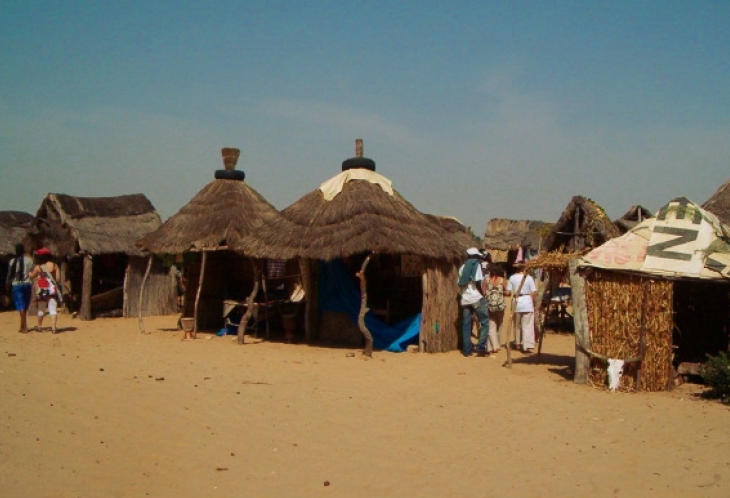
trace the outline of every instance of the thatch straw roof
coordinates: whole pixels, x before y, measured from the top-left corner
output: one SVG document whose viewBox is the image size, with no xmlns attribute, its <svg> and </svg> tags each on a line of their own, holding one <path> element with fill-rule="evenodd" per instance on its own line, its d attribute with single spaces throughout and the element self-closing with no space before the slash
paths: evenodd
<svg viewBox="0 0 730 498">
<path fill-rule="evenodd" d="M 730 180 L 721 185 L 718 189 L 701 207 L 706 210 L 717 216 L 723 224 L 730 226 Z"/>
<path fill-rule="evenodd" d="M 441 216 L 426 214 L 426 217 L 431 221 L 435 223 L 448 232 L 461 247 L 464 251 L 469 248 L 478 246 L 478 242 L 474 237 L 470 229 L 463 225 L 458 219 L 451 217 Z"/>
<path fill-rule="evenodd" d="M 390 180 L 374 173 L 374 161 L 366 158 L 352 158 L 343 162 L 343 171 L 353 169 L 353 175 L 358 176 L 356 169 L 369 169 L 380 183 L 365 179 L 353 179 L 345 181 L 340 192 L 330 200 L 326 200 L 324 192 L 318 188 L 303 197 L 282 211 L 284 216 L 304 229 L 303 234 L 294 240 L 290 240 L 290 244 L 297 247 L 298 255 L 307 258 L 327 260 L 368 252 L 391 254 L 410 254 L 442 259 L 456 259 L 464 256 L 464 246 L 450 232 L 442 227 L 440 221 L 419 211 L 390 186 Z M 323 187 L 339 179 L 339 175 L 324 183 Z M 361 162 L 368 166 L 358 166 Z M 387 185 L 389 192 L 382 185 Z"/>
<path fill-rule="evenodd" d="M 620 235 L 620 231 L 608 217 L 603 209 L 590 199 L 582 196 L 574 196 L 570 201 L 551 231 L 544 240 L 544 250 L 548 252 L 556 251 L 565 252 L 574 250 L 570 243 L 575 240 L 582 245 L 581 250 L 598 246 L 610 239 Z M 579 228 L 577 234 L 575 231 L 576 223 Z"/>
<path fill-rule="evenodd" d="M 28 213 L 17 211 L 0 211 L 0 256 L 15 255 L 15 244 L 22 243 L 27 234 L 27 230 L 30 226 L 33 216 Z"/>
<path fill-rule="evenodd" d="M 553 224 L 541 221 L 531 220 L 514 220 L 498 218 L 493 218 L 488 222 L 483 240 L 483 244 L 486 249 L 504 251 L 512 250 L 522 247 L 529 247 L 536 249 L 541 248 L 541 241 L 545 234 L 552 228 Z"/>
<path fill-rule="evenodd" d="M 215 179 L 202 188 L 190 201 L 156 230 L 137 241 L 137 246 L 142 250 L 157 253 L 175 254 L 193 250 L 233 250 L 251 257 L 262 258 L 266 257 L 288 259 L 296 255 L 293 249 L 286 246 L 287 236 L 299 228 L 289 222 L 268 202 L 242 179 Z M 261 236 L 265 231 L 269 237 L 264 241 Z"/>
<path fill-rule="evenodd" d="M 621 217 L 615 220 L 614 223 L 618 228 L 622 234 L 630 230 L 645 220 L 653 217 L 653 214 L 647 209 L 640 205 L 634 205 Z"/>
<path fill-rule="evenodd" d="M 134 242 L 140 237 L 157 228 L 161 223 L 160 218 L 153 206 L 144 194 L 135 194 L 112 197 L 89 198 L 50 193 L 43 201 L 28 233 L 29 239 L 34 247 L 48 247 L 57 256 L 70 256 L 83 253 L 93 255 L 115 253 L 124 253 L 130 255 L 142 254 L 135 247 Z"/>
</svg>

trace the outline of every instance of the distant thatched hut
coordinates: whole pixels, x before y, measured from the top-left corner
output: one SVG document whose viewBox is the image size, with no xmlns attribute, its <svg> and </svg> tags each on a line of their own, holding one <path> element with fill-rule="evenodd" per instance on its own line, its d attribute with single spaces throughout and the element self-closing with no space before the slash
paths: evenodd
<svg viewBox="0 0 730 498">
<path fill-rule="evenodd" d="M 292 245 L 298 244 L 298 255 L 309 259 L 306 283 L 308 296 L 319 292 L 319 299 L 308 299 L 307 332 L 310 338 L 318 330 L 321 338 L 335 339 L 327 333 L 329 320 L 337 320 L 336 329 L 341 330 L 348 324 L 356 341 L 359 335 L 356 321 L 365 337 L 376 323 L 367 321 L 372 315 L 363 313 L 370 308 L 390 323 L 415 319 L 415 329 L 409 329 L 419 338 L 422 350 L 430 352 L 448 351 L 457 348 L 457 324 L 459 317 L 457 302 L 457 261 L 464 254 L 463 245 L 435 219 L 421 213 L 392 188 L 391 181 L 375 172 L 375 162 L 362 156 L 362 142 L 357 141 L 356 156 L 342 163 L 342 172 L 282 211 L 283 215 L 306 230 Z M 380 342 L 375 336 L 375 347 L 398 350 L 401 338 L 393 337 Z M 354 280 L 358 274 L 362 276 L 358 293 Z M 333 293 L 331 288 L 339 282 L 347 284 Z M 343 305 L 343 297 L 348 292 L 352 299 Z"/>
<path fill-rule="evenodd" d="M 653 214 L 647 209 L 640 205 L 634 205 L 622 216 L 614 221 L 614 223 L 619 230 L 621 234 L 628 232 L 630 230 L 647 219 L 653 217 Z"/>
<path fill-rule="evenodd" d="M 8 306 L 10 302 L 10 298 L 6 295 L 7 290 L 4 285 L 10 260 L 14 257 L 15 251 L 15 245 L 24 241 L 28 229 L 33 218 L 32 214 L 18 211 L 0 211 L 0 281 L 2 285 L 0 289 L 0 303 L 4 307 Z"/>
<path fill-rule="evenodd" d="M 135 240 L 157 228 L 162 222 L 150 201 L 142 194 L 95 198 L 81 197 L 51 193 L 43 200 L 28 232 L 29 241 L 33 249 L 48 247 L 57 258 L 61 258 L 60 265 L 67 305 L 72 307 L 79 306 L 79 317 L 86 320 L 91 319 L 93 314 L 121 309 L 123 316 L 136 316 L 140 283 L 145 267 L 143 255 L 134 245 Z M 175 313 L 175 290 L 174 279 L 159 259 L 154 265 L 149 281 L 155 297 L 145 309 L 145 313 L 159 315 Z"/>
<path fill-rule="evenodd" d="M 510 264 L 516 260 L 521 250 L 524 260 L 527 253 L 532 252 L 536 253 L 542 250 L 542 240 L 554 224 L 533 220 L 514 220 L 499 218 L 493 218 L 488 222 L 482 242 L 484 247 L 490 254 L 493 262 Z"/>
<path fill-rule="evenodd" d="M 702 208 L 716 215 L 723 224 L 730 226 L 730 180 L 721 185 L 715 193 L 706 201 L 702 204 Z"/>
<path fill-rule="evenodd" d="M 296 254 L 291 248 L 287 248 L 279 234 L 288 234 L 297 228 L 286 221 L 276 209 L 244 181 L 245 172 L 234 169 L 241 151 L 226 147 L 222 151 L 226 169 L 216 171 L 214 180 L 206 185 L 184 206 L 157 229 L 139 240 L 136 245 L 143 251 L 158 254 L 189 254 L 191 260 L 185 269 L 186 282 L 183 317 L 193 318 L 195 330 L 218 330 L 223 323 L 224 300 L 243 301 L 261 284 L 262 258 L 290 259 Z M 269 230 L 273 242 L 264 242 L 259 236 L 264 228 Z M 243 342 L 242 332 L 238 338 Z"/>
<path fill-rule="evenodd" d="M 608 217 L 603 209 L 590 199 L 580 196 L 574 196 L 568 204 L 558 220 L 544 239 L 544 251 L 549 252 L 560 252 L 569 253 L 586 251 L 598 246 L 610 239 L 620 235 L 620 231 Z"/>
</svg>

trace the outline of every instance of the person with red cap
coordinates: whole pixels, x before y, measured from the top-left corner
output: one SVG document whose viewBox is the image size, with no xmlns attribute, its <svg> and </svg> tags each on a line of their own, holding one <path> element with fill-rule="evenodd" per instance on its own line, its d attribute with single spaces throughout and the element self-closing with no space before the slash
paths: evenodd
<svg viewBox="0 0 730 498">
<path fill-rule="evenodd" d="M 59 280 L 59 268 L 52 260 L 52 254 L 50 250 L 44 247 L 35 251 L 35 253 L 38 263 L 31 272 L 29 277 L 36 280 L 35 284 L 36 288 L 36 297 L 38 304 L 38 322 L 37 331 L 42 331 L 42 325 L 46 309 L 51 318 L 51 330 L 54 335 L 57 331 L 57 307 L 61 299 L 58 286 L 56 282 Z"/>
</svg>

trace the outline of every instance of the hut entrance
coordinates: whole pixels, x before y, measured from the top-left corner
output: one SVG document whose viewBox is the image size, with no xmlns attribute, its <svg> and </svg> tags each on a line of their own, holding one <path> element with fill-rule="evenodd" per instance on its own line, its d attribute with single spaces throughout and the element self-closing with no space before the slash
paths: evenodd
<svg viewBox="0 0 730 498">
<path fill-rule="evenodd" d="M 124 286 L 129 258 L 125 253 L 110 253 L 91 257 L 91 309 L 92 315 L 97 317 L 106 316 L 121 316 L 124 303 Z M 72 257 L 65 266 L 65 280 L 69 286 L 63 291 L 69 295 L 65 303 L 69 311 L 79 311 L 81 306 L 84 272 L 84 258 L 90 257 L 82 255 L 81 257 Z"/>
<path fill-rule="evenodd" d="M 723 282 L 687 281 L 675 281 L 674 286 L 674 326 L 673 341 L 676 348 L 674 362 L 676 367 L 684 363 L 701 363 L 707 360 L 707 354 L 715 355 L 720 351 L 728 351 L 728 335 L 730 331 L 730 286 Z"/>
<path fill-rule="evenodd" d="M 406 255 L 373 254 L 366 270 L 368 306 L 371 310 L 366 316 L 366 323 L 373 336 L 376 349 L 402 350 L 407 344 L 417 344 L 420 325 L 420 315 L 423 303 L 422 275 L 423 269 L 419 258 Z M 360 302 L 359 280 L 356 276 L 368 254 L 360 253 L 347 258 L 319 263 L 319 276 L 318 303 L 321 316 L 320 339 L 328 342 L 355 345 L 362 343 L 362 336 L 357 325 Z"/>
<path fill-rule="evenodd" d="M 197 330 L 220 331 L 224 326 L 228 334 L 236 334 L 237 325 L 243 315 L 246 301 L 254 289 L 255 279 L 254 265 L 259 265 L 263 271 L 261 284 L 254 300 L 257 306 L 254 322 L 250 325 L 256 335 L 260 332 L 265 333 L 268 339 L 272 335 L 284 335 L 283 317 L 295 320 L 293 327 L 297 330 L 302 328 L 298 322 L 302 320 L 298 303 L 292 302 L 292 297 L 297 286 L 301 289 L 301 275 L 297 261 L 293 260 L 256 260 L 229 250 L 207 251 L 205 267 L 201 287 L 202 252 L 193 253 L 192 262 L 185 268 L 186 282 L 183 317 L 195 317 L 197 300 Z"/>
</svg>

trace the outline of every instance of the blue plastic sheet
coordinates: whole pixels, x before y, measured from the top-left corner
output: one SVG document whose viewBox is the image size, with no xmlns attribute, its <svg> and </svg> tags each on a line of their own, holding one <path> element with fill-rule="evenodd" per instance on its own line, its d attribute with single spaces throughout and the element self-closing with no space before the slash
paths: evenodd
<svg viewBox="0 0 730 498">
<path fill-rule="evenodd" d="M 320 311 L 332 311 L 346 313 L 357 325 L 360 303 L 360 293 L 358 285 L 348 271 L 341 260 L 334 260 L 329 262 L 320 261 L 319 269 L 318 303 Z M 421 314 L 419 313 L 396 324 L 389 326 L 370 311 L 365 316 L 365 322 L 373 337 L 373 345 L 375 349 L 385 350 L 393 352 L 403 352 L 408 345 L 417 343 L 421 320 Z"/>
</svg>

